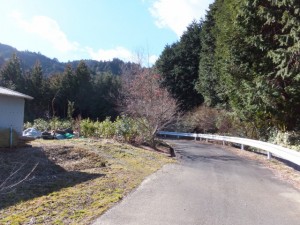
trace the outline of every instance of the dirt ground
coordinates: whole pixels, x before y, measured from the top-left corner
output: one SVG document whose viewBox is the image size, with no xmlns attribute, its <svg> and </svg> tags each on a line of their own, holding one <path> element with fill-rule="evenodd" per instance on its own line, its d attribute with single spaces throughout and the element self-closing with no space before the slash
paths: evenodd
<svg viewBox="0 0 300 225">
<path fill-rule="evenodd" d="M 37 140 L 31 143 L 33 147 L 28 147 L 13 149 L 0 149 L 0 224 L 87 224 L 100 215 L 134 188 L 147 176 L 161 168 L 164 164 L 175 162 L 166 154 L 162 154 L 152 150 L 139 148 L 123 143 L 119 143 L 113 140 L 75 139 L 71 140 Z"/>
<path fill-rule="evenodd" d="M 71 186 L 77 183 L 82 182 L 91 178 L 80 172 L 89 169 L 100 169 L 106 165 L 105 159 L 94 152 L 85 149 L 80 147 L 59 145 L 55 145 L 40 147 L 31 147 L 12 149 L 4 149 L 0 150 L 1 154 L 0 161 L 0 180 L 2 184 L 0 199 L 0 209 L 15 202 L 23 201 L 38 196 L 66 187 Z M 18 193 L 8 198 L 7 197 L 9 193 Z"/>
</svg>

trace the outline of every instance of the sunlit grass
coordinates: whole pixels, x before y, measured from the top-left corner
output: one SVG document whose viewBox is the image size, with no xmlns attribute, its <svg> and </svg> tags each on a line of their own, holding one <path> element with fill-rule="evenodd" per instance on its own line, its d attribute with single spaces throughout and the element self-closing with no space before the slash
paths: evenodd
<svg viewBox="0 0 300 225">
<path fill-rule="evenodd" d="M 89 157 L 95 154 L 103 160 L 102 164 L 88 165 L 82 165 L 82 162 L 75 166 L 57 159 L 54 162 L 68 172 L 73 172 L 71 168 L 76 168 L 76 171 L 85 174 L 102 175 L 95 178 L 65 186 L 61 188 L 53 187 L 55 191 L 51 191 L 44 195 L 38 196 L 22 202 L 20 201 L 13 205 L 0 209 L 0 224 L 24 224 L 28 223 L 37 224 L 88 224 L 95 219 L 115 203 L 121 199 L 131 190 L 139 185 L 145 177 L 161 168 L 164 164 L 174 162 L 174 160 L 165 155 L 156 153 L 157 152 L 142 149 L 110 140 L 75 139 L 73 140 L 49 141 L 37 140 L 32 143 L 33 147 L 54 148 L 59 148 L 63 146 L 69 146 L 71 151 L 79 149 L 81 154 L 83 149 Z M 27 187 L 28 194 L 32 191 L 41 191 L 43 185 L 36 186 L 32 180 L 29 188 Z M 84 163 L 94 163 L 90 157 Z M 61 185 L 54 182 L 53 185 Z M 20 194 L 16 191 L 15 195 Z M 68 179 L 67 174 L 65 179 Z"/>
</svg>

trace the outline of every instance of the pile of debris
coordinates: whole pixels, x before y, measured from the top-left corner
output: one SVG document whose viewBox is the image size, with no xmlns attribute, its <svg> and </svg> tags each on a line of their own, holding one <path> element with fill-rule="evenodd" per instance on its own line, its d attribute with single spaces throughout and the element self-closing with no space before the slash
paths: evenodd
<svg viewBox="0 0 300 225">
<path fill-rule="evenodd" d="M 62 130 L 53 130 L 49 132 L 47 131 L 42 132 L 35 128 L 29 128 L 23 131 L 23 136 L 28 137 L 38 138 L 42 138 L 46 140 L 59 139 L 57 140 L 66 139 L 70 139 L 78 136 L 75 131 L 74 133 L 73 130 L 69 128 L 70 129 Z"/>
</svg>

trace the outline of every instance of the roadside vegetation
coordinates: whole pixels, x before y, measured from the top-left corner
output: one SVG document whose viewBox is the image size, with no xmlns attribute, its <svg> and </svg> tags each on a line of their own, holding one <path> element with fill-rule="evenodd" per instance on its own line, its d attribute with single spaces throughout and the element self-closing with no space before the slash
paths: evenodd
<svg viewBox="0 0 300 225">
<path fill-rule="evenodd" d="M 111 139 L 96 139 L 80 138 L 69 140 L 43 140 L 39 139 L 32 142 L 32 147 L 22 148 L 6 151 L 0 150 L 0 181 L 6 180 L 6 186 L 17 183 L 21 180 L 36 166 L 27 179 L 16 186 L 8 189 L 3 189 L 0 193 L 0 224 L 89 224 L 116 202 L 123 198 L 127 193 L 140 184 L 143 179 L 163 166 L 164 164 L 174 162 L 167 154 L 160 154 L 155 151 L 142 149 L 124 143 L 120 143 Z M 16 172 L 13 176 L 8 176 Z M 17 171 L 20 166 L 21 170 Z"/>
<path fill-rule="evenodd" d="M 110 62 L 93 62 L 86 60 L 61 65 L 57 72 L 47 73 L 49 66 L 38 61 L 29 68 L 24 66 L 16 53 L 2 64 L 0 71 L 0 85 L 33 96 L 33 100 L 26 103 L 25 120 L 31 122 L 39 117 L 45 119 L 56 118 L 65 119 L 70 117 L 102 121 L 109 117 L 113 121 L 123 114 L 128 115 L 153 134 L 158 130 L 163 128 L 178 115 L 194 113 L 198 107 L 208 107 L 212 111 L 220 111 L 227 121 L 233 121 L 239 127 L 244 127 L 243 132 L 234 132 L 243 136 L 292 146 L 297 144 L 293 139 L 299 139 L 300 125 L 300 78 L 300 41 L 299 37 L 300 21 L 300 2 L 295 0 L 278 1 L 266 0 L 253 1 L 215 0 L 210 6 L 204 18 L 199 18 L 191 23 L 178 41 L 166 46 L 153 67 L 146 68 L 142 65 L 148 64 L 141 60 L 137 63 L 125 63 L 117 59 Z M 218 132 L 218 129 L 202 129 L 208 132 L 213 131 Z M 158 118 L 159 123 L 155 124 L 152 118 Z M 60 70 L 62 65 L 66 65 L 64 71 Z M 164 114 L 154 115 L 160 111 Z M 69 111 L 70 106 L 74 111 Z M 143 125 L 146 117 L 147 122 Z"/>
<path fill-rule="evenodd" d="M 135 120 L 130 117 L 126 116 L 120 116 L 113 121 L 108 117 L 103 121 L 94 121 L 90 119 L 66 120 L 60 119 L 56 117 L 48 120 L 42 119 L 37 119 L 32 122 L 28 122 L 24 124 L 24 128 L 28 128 L 32 127 L 37 129 L 41 131 L 51 131 L 68 130 L 78 132 L 78 136 L 86 138 L 100 138 L 113 139 L 119 141 L 138 145 L 139 144 L 146 143 L 147 137 L 145 132 L 139 124 Z"/>
<path fill-rule="evenodd" d="M 196 133 L 213 133 L 221 135 L 230 136 L 242 137 L 246 138 L 250 138 L 258 140 L 268 141 L 272 143 L 298 151 L 300 151 L 300 131 L 279 131 L 274 128 L 269 130 L 268 137 L 259 136 L 259 131 L 254 122 L 246 122 L 241 120 L 232 112 L 223 109 L 213 108 L 205 106 L 200 106 L 178 118 L 177 118 L 176 122 L 172 123 L 167 129 L 168 131 L 172 131 Z"/>
<path fill-rule="evenodd" d="M 33 141 L 33 148 L 18 149 L 11 152 L 1 152 L 0 165 L 0 224 L 42 223 L 47 224 L 85 224 L 104 211 L 142 181 L 144 177 L 157 170 L 164 164 L 172 161 L 163 155 L 131 146 L 147 146 L 157 150 L 158 144 L 156 137 L 157 131 L 166 129 L 170 131 L 214 133 L 250 138 L 271 142 L 298 150 L 300 145 L 300 15 L 300 2 L 295 0 L 278 1 L 266 0 L 249 1 L 215 0 L 210 6 L 205 18 L 192 22 L 177 42 L 167 45 L 154 65 L 148 68 L 143 67 L 144 63 L 123 63 L 118 60 L 113 60 L 114 70 L 103 70 L 101 64 L 106 68 L 110 63 L 96 63 L 94 69 L 89 67 L 85 61 L 65 65 L 65 71 L 44 75 L 42 64 L 38 61 L 29 69 L 24 69 L 20 60 L 15 53 L 0 68 L 0 85 L 33 96 L 34 100 L 26 103 L 25 113 L 26 127 L 34 127 L 42 131 L 54 131 L 71 128 L 81 138 L 69 140 Z"/>
<path fill-rule="evenodd" d="M 194 113 L 198 106 L 208 107 L 197 114 L 203 114 L 202 121 L 206 118 L 211 121 L 209 112 L 225 116 L 233 128 L 237 127 L 232 134 L 276 143 L 284 145 L 299 146 L 300 133 L 300 63 L 300 2 L 295 0 L 280 1 L 264 0 L 251 1 L 215 0 L 209 7 L 205 18 L 192 22 L 178 41 L 166 46 L 155 65 L 162 77 L 162 83 L 179 102 L 181 109 L 189 115 Z M 218 133 L 219 129 L 211 128 L 213 124 L 209 123 L 205 131 Z"/>
</svg>

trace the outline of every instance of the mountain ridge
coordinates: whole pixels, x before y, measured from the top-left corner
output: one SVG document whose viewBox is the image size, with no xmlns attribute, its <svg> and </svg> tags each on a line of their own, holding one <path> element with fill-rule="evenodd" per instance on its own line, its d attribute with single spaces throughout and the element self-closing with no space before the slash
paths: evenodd
<svg viewBox="0 0 300 225">
<path fill-rule="evenodd" d="M 75 60 L 67 62 L 61 62 L 55 58 L 52 59 L 40 53 L 32 52 L 27 50 L 23 51 L 20 51 L 12 46 L 0 43 L 0 68 L 11 58 L 14 53 L 19 57 L 23 71 L 31 70 L 35 63 L 39 61 L 43 69 L 44 76 L 50 76 L 56 73 L 62 73 L 67 65 L 70 64 L 75 69 L 80 62 L 80 61 L 84 61 L 89 68 L 92 74 L 100 74 L 106 72 L 111 73 L 115 75 L 121 75 L 123 68 L 128 67 L 132 67 L 135 63 L 128 62 L 126 63 L 119 59 L 115 58 L 110 61 L 98 61 L 89 59 Z"/>
</svg>

